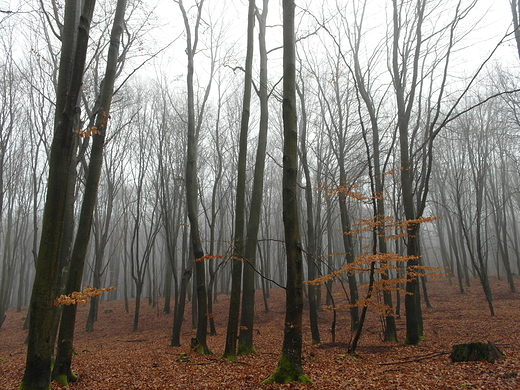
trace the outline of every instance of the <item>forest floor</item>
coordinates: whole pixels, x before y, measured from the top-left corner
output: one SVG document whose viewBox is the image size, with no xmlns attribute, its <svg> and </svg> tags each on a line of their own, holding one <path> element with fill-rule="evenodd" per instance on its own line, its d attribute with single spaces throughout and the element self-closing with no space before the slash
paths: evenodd
<svg viewBox="0 0 520 390">
<path fill-rule="evenodd" d="M 506 281 L 492 280 L 496 316 L 491 317 L 478 280 L 461 295 L 456 285 L 449 285 L 447 278 L 427 282 L 432 309 L 423 308 L 425 339 L 417 346 L 403 345 L 405 328 L 404 317 L 397 319 L 399 343 L 382 342 L 381 322 L 376 313 L 370 310 L 355 358 L 347 354 L 347 348 L 352 336 L 349 330 L 349 317 L 346 309 L 339 310 L 336 343 L 331 343 L 330 329 L 332 313 L 323 311 L 320 315 L 321 344 L 311 345 L 307 310 L 304 317 L 303 369 L 314 384 L 261 385 L 261 381 L 270 376 L 276 368 L 283 338 L 284 294 L 282 289 L 271 290 L 268 313 L 264 312 L 260 291 L 258 292 L 255 331 L 256 354 L 239 356 L 235 363 L 220 358 L 224 348 L 229 296 L 220 295 L 214 309 L 218 336 L 208 336 L 208 344 L 214 355 L 199 355 L 190 351 L 190 340 L 195 334 L 187 320 L 183 326 L 182 347 L 169 347 L 173 315 L 162 314 L 162 299 L 155 308 L 142 301 L 138 332 L 132 332 L 133 313 L 124 313 L 123 301 L 102 302 L 94 333 L 84 333 L 88 305 L 79 307 L 73 370 L 82 380 L 71 385 L 70 389 L 110 390 L 151 389 L 442 389 L 520 389 L 520 295 L 509 292 Z M 24 342 L 26 331 L 21 330 L 26 313 L 9 310 L 0 335 L 0 389 L 16 389 L 23 375 L 26 349 Z M 475 341 L 491 341 L 505 353 L 505 358 L 493 364 L 485 362 L 452 363 L 449 355 L 452 345 Z M 186 353 L 190 361 L 177 361 L 182 353 Z M 189 306 L 184 318 L 191 319 Z M 54 382 L 51 389 L 59 389 Z"/>
</svg>

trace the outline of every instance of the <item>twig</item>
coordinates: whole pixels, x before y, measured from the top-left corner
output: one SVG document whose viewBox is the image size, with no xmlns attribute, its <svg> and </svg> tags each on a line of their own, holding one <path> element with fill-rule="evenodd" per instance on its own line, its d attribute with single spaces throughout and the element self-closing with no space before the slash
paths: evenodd
<svg viewBox="0 0 520 390">
<path fill-rule="evenodd" d="M 396 361 L 394 362 L 376 363 L 378 365 L 391 365 L 398 364 L 415 362 L 427 359 L 444 355 L 451 353 L 449 352 L 438 352 L 434 353 L 406 360 Z"/>
</svg>

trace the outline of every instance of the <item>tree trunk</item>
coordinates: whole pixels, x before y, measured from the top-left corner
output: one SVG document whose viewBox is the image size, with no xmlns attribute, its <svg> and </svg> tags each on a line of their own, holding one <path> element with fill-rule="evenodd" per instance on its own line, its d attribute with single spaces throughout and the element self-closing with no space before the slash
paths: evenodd
<svg viewBox="0 0 520 390">
<path fill-rule="evenodd" d="M 354 54 L 354 73 L 358 90 L 369 114 L 372 131 L 372 158 L 368 152 L 368 160 L 373 159 L 373 173 L 372 177 L 375 207 L 374 214 L 374 220 L 377 224 L 377 236 L 374 238 L 377 240 L 379 253 L 383 254 L 387 253 L 385 220 L 384 177 L 382 173 L 384 167 L 381 163 L 381 156 L 379 126 L 377 111 L 366 83 L 359 59 L 360 42 L 362 34 L 358 33 L 354 42 L 351 46 Z M 383 301 L 386 308 L 385 313 L 384 340 L 397 342 L 397 334 L 391 291 L 388 289 L 383 289 Z M 389 281 L 389 271 L 388 269 L 380 275 L 383 281 Z M 388 268 L 386 262 L 382 261 L 381 268 Z M 361 31 L 361 23 L 356 26 Z M 367 152 L 370 150 L 367 142 Z"/>
<path fill-rule="evenodd" d="M 174 311 L 174 319 L 172 332 L 172 336 L 170 346 L 180 346 L 180 336 L 184 313 L 186 301 L 186 297 L 189 280 L 192 275 L 192 270 L 194 262 L 190 261 L 187 268 L 184 271 L 181 280 L 179 295 L 178 299 L 175 304 Z"/>
<path fill-rule="evenodd" d="M 198 135 L 196 131 L 195 116 L 194 84 L 193 80 L 194 68 L 194 57 L 198 40 L 198 29 L 200 24 L 202 7 L 204 2 L 203 0 L 197 4 L 197 17 L 195 27 L 195 36 L 192 44 L 191 30 L 189 24 L 189 20 L 181 0 L 178 1 L 185 25 L 187 37 L 187 43 L 188 65 L 187 72 L 188 124 L 186 174 L 185 178 L 186 182 L 186 189 L 187 209 L 190 226 L 190 239 L 194 258 L 196 274 L 197 308 L 198 316 L 196 337 L 197 339 L 197 350 L 202 353 L 211 353 L 206 345 L 207 327 L 207 301 L 205 275 L 204 252 L 200 236 L 198 217 L 197 163 L 197 149 Z"/>
<path fill-rule="evenodd" d="M 415 38 L 416 42 L 413 54 L 413 66 L 409 71 L 411 75 L 410 86 L 410 91 L 406 94 L 404 81 L 408 81 L 404 75 L 407 69 L 405 64 L 400 67 L 399 60 L 401 23 L 397 0 L 393 0 L 393 30 L 392 53 L 392 79 L 396 98 L 398 115 L 397 124 L 399 133 L 400 153 L 400 165 L 402 202 L 406 221 L 409 221 L 407 227 L 407 255 L 411 257 L 407 264 L 405 307 L 406 311 L 406 344 L 417 345 L 423 336 L 423 329 L 418 275 L 419 237 L 419 224 L 411 222 L 418 218 L 414 205 L 413 164 L 411 157 L 409 142 L 409 129 L 412 107 L 414 103 L 419 71 L 419 62 L 422 40 L 422 26 L 426 2 L 417 1 Z"/>
<path fill-rule="evenodd" d="M 265 39 L 265 35 L 268 1 L 264 0 L 263 5 L 262 14 L 258 14 L 259 26 L 260 76 L 260 89 L 259 93 L 260 101 L 260 126 L 258 138 L 258 146 L 254 174 L 250 213 L 249 217 L 245 250 L 245 257 L 247 262 L 243 271 L 243 285 L 241 321 L 238 350 L 239 354 L 256 352 L 253 343 L 254 306 L 255 302 L 255 274 L 254 270 L 257 266 L 256 258 L 257 248 L 257 241 L 259 229 L 263 195 L 263 190 L 269 114 L 268 111 L 267 70 L 267 53 Z"/>
<path fill-rule="evenodd" d="M 247 49 L 245 67 L 244 89 L 240 130 L 239 151 L 237 171 L 236 199 L 235 204 L 235 228 L 233 244 L 232 283 L 225 349 L 223 356 L 227 359 L 232 361 L 236 359 L 236 344 L 239 320 L 240 298 L 240 290 L 242 267 L 242 260 L 249 260 L 244 253 L 245 204 L 247 143 L 248 128 L 249 124 L 252 83 L 252 66 L 254 42 L 255 0 L 249 0 L 247 32 Z M 251 290 L 251 283 L 254 295 L 254 280 L 249 273 L 244 282 L 248 284 L 248 289 Z M 248 306 L 248 309 L 255 310 Z"/>
<path fill-rule="evenodd" d="M 70 262 L 69 276 L 67 281 L 66 294 L 81 290 L 81 284 L 85 260 L 89 243 L 93 214 L 96 202 L 103 159 L 103 151 L 106 133 L 106 125 L 108 118 L 116 75 L 116 66 L 119 54 L 120 37 L 123 30 L 123 23 L 126 6 L 126 0 L 118 0 L 114 22 L 112 30 L 106 69 L 100 101 L 100 106 L 96 121 L 96 127 L 100 133 L 94 135 L 90 160 L 78 227 Z M 77 380 L 70 368 L 73 350 L 73 342 L 76 314 L 76 305 L 72 305 L 65 308 L 62 317 L 57 347 L 57 354 L 52 377 L 62 384 L 67 385 L 70 380 Z"/>
<path fill-rule="evenodd" d="M 305 189 L 307 228 L 307 245 L 306 258 L 308 277 L 310 281 L 314 280 L 317 276 L 316 251 L 316 240 L 314 228 L 315 223 L 313 209 L 313 188 L 311 180 L 309 166 L 307 160 L 307 150 L 306 146 L 307 138 L 307 118 L 305 102 L 304 80 L 301 80 L 301 87 L 297 88 L 297 92 L 300 98 L 301 116 L 300 155 L 301 163 L 304 173 L 306 182 Z M 321 343 L 318 324 L 318 313 L 316 293 L 316 286 L 313 284 L 308 284 L 309 317 L 311 330 L 311 336 L 312 344 L 316 344 Z"/>
<path fill-rule="evenodd" d="M 188 229 L 186 224 L 187 220 L 187 213 L 184 219 L 184 225 L 182 241 L 182 250 L 183 258 L 182 265 L 184 269 L 181 279 L 179 292 L 179 296 L 176 297 L 174 309 L 174 316 L 170 346 L 180 346 L 180 337 L 181 329 L 184 318 L 186 299 L 189 281 L 192 276 L 194 263 L 193 261 L 186 261 L 186 257 L 188 252 L 187 247 L 187 233 Z"/>
<path fill-rule="evenodd" d="M 301 363 L 302 343 L 302 319 L 303 303 L 302 284 L 303 280 L 302 251 L 299 228 L 297 197 L 297 122 L 295 40 L 294 31 L 294 19 L 295 5 L 294 0 L 283 0 L 283 45 L 284 49 L 283 62 L 283 111 L 284 137 L 283 176 L 282 180 L 283 190 L 283 217 L 287 263 L 286 306 L 286 311 L 284 325 L 284 338 L 281 354 L 276 372 L 263 383 L 287 383 L 293 381 L 308 383 L 312 382 L 304 375 Z"/>
<path fill-rule="evenodd" d="M 72 126 L 84 70 L 89 31 L 95 0 L 86 0 L 78 24 L 76 20 L 78 2 L 68 0 L 65 5 L 65 15 L 62 36 L 62 44 L 55 116 L 54 136 L 51 148 L 47 193 L 42 222 L 42 233 L 30 306 L 30 319 L 26 365 L 20 389 L 48 389 L 50 382 L 52 349 L 51 340 L 53 304 L 56 292 L 60 245 L 64 227 L 65 208 L 69 176 L 70 164 L 73 157 L 74 134 Z"/>
</svg>

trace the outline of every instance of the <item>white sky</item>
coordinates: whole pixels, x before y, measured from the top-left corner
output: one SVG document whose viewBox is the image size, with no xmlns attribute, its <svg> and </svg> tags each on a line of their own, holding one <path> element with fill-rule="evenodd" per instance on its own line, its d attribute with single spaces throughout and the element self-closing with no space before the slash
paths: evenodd
<svg viewBox="0 0 520 390">
<path fill-rule="evenodd" d="M 476 22 L 477 26 L 465 40 L 465 48 L 459 60 L 465 63 L 469 70 L 486 57 L 510 26 L 511 16 L 509 0 L 480 0 L 477 6 L 465 23 L 471 24 Z M 242 65 L 244 52 L 247 11 L 247 0 L 206 0 L 204 6 L 207 10 L 211 10 L 211 16 L 214 21 L 221 21 L 227 26 L 226 43 L 239 43 L 236 52 L 239 58 L 235 65 Z M 148 0 L 148 4 L 156 4 L 162 27 L 155 31 L 159 40 L 179 36 L 184 28 L 182 18 L 177 5 L 173 0 Z M 186 58 L 184 54 L 185 40 L 183 36 L 168 52 L 165 62 L 171 67 L 183 72 L 186 66 Z M 271 0 L 269 6 L 269 25 L 280 26 L 281 14 L 281 0 Z M 511 41 L 497 52 L 496 58 L 506 62 L 516 61 L 516 51 Z M 340 4 L 349 0 L 325 0 L 320 2 L 304 0 L 296 2 L 298 6 L 306 7 L 305 3 L 309 3 L 315 14 L 319 14 L 321 6 L 333 5 L 336 1 Z M 274 27 L 269 29 L 268 49 L 279 46 L 281 41 L 281 27 Z M 369 4 L 373 11 L 378 12 L 384 16 L 383 5 L 390 6 L 390 0 L 372 0 Z M 193 0 L 183 0 L 186 8 L 193 4 Z M 272 53 L 269 58 L 273 61 L 277 54 Z M 261 0 L 257 0 L 257 5 L 261 7 Z M 208 19 L 208 11 L 204 17 Z M 454 4 L 455 0 L 449 0 Z"/>
</svg>

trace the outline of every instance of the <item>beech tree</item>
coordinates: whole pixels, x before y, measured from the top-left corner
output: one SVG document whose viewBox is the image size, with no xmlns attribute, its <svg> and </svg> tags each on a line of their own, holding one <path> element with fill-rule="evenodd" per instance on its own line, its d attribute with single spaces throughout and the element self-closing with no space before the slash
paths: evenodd
<svg viewBox="0 0 520 390">
<path fill-rule="evenodd" d="M 95 127 L 85 130 L 92 133 L 93 142 L 79 222 L 71 257 L 65 294 L 69 294 L 75 291 L 80 291 L 84 265 L 91 231 L 93 215 L 96 202 L 103 161 L 103 151 L 105 138 L 116 74 L 116 68 L 119 55 L 120 36 L 123 30 L 123 23 L 126 6 L 126 0 L 119 0 L 117 4 L 111 36 L 111 40 L 104 79 L 96 115 Z M 71 362 L 73 351 L 73 342 L 76 314 L 76 305 L 66 305 L 61 320 L 57 348 L 57 354 L 52 377 L 65 386 L 70 381 L 75 381 L 76 377 L 71 370 Z"/>
<path fill-rule="evenodd" d="M 13 154 L 9 152 L 15 149 L 14 134 L 20 113 L 20 108 L 18 102 L 19 78 L 16 71 L 13 56 L 13 36 L 14 32 L 6 28 L 3 33 L 2 46 L 4 50 L 4 55 L 0 64 L 0 106 L 5 108 L 0 111 L 0 227 L 5 234 L 3 238 L 4 251 L 0 265 L 0 329 L 5 319 L 5 316 L 9 303 L 13 281 L 15 264 L 14 259 L 10 251 L 13 249 L 11 243 L 14 227 L 12 223 L 15 194 L 13 182 L 16 177 L 20 178 L 14 169 L 15 165 L 20 165 L 22 161 L 16 161 Z M 3 223 L 5 208 L 7 208 L 8 218 L 7 224 Z"/>
<path fill-rule="evenodd" d="M 288 383 L 294 381 L 306 383 L 312 383 L 302 371 L 302 322 L 303 300 L 303 262 L 298 213 L 297 178 L 298 167 L 297 158 L 297 142 L 298 136 L 297 117 L 296 81 L 295 30 L 295 5 L 294 0 L 283 0 L 283 7 L 283 126 L 284 130 L 283 137 L 284 142 L 283 151 L 283 214 L 287 268 L 286 299 L 286 309 L 284 325 L 284 340 L 277 368 L 274 374 L 262 383 Z"/>
<path fill-rule="evenodd" d="M 244 89 L 241 122 L 240 126 L 238 166 L 236 190 L 234 232 L 232 266 L 232 283 L 225 350 L 223 356 L 230 360 L 235 360 L 236 352 L 236 343 L 239 317 L 241 277 L 243 268 L 242 263 L 243 259 L 247 260 L 244 253 L 245 245 L 244 240 L 246 197 L 245 191 L 246 187 L 246 173 L 247 139 L 249 123 L 252 85 L 252 67 L 254 42 L 255 0 L 249 0 L 248 12 L 246 61 L 245 68 Z M 249 284 L 255 283 L 249 280 Z M 248 292 L 251 293 L 250 288 Z"/>
<path fill-rule="evenodd" d="M 194 69 L 194 57 L 196 53 L 199 36 L 199 29 L 204 1 L 196 1 L 196 20 L 193 29 L 193 37 L 188 15 L 181 0 L 176 1 L 179 6 L 184 22 L 186 35 L 188 63 L 187 70 L 187 107 L 188 111 L 187 126 L 187 158 L 185 178 L 186 184 L 187 211 L 190 224 L 190 239 L 192 247 L 196 271 L 197 311 L 197 331 L 195 347 L 202 353 L 211 353 L 206 343 L 207 327 L 207 302 L 204 254 L 201 238 L 198 217 L 197 163 L 197 142 L 203 114 L 204 104 L 203 102 L 198 123 L 196 122 L 195 111 L 194 83 L 193 79 Z M 211 87 L 207 87 L 204 101 L 206 101 Z"/>
<path fill-rule="evenodd" d="M 255 271 L 260 264 L 257 260 L 258 235 L 259 233 L 263 199 L 265 163 L 269 122 L 267 65 L 266 32 L 266 25 L 268 10 L 268 0 L 263 0 L 261 12 L 256 7 L 256 15 L 259 26 L 259 43 L 260 71 L 259 86 L 257 90 L 260 101 L 260 115 L 258 141 L 253 180 L 252 192 L 245 247 L 245 254 L 246 264 L 243 271 L 243 286 L 241 320 L 238 351 L 240 353 L 256 352 L 253 343 L 253 329 L 255 313 Z"/>
<path fill-rule="evenodd" d="M 383 254 L 388 253 L 385 226 L 385 190 L 383 173 L 388 165 L 389 156 L 383 160 L 384 156 L 381 149 L 382 136 L 379 116 L 382 109 L 372 90 L 371 80 L 365 74 L 361 66 L 360 59 L 361 44 L 364 27 L 364 21 L 367 2 L 363 1 L 357 9 L 355 5 L 353 13 L 356 19 L 350 29 L 344 18 L 345 12 L 339 12 L 348 31 L 349 43 L 353 56 L 352 60 L 353 64 L 351 69 L 356 83 L 356 89 L 364 104 L 368 116 L 372 134 L 368 134 L 361 116 L 360 120 L 365 141 L 367 144 L 371 135 L 371 145 L 367 145 L 367 158 L 369 162 L 371 176 L 373 199 L 375 204 L 374 217 L 378 232 L 373 236 L 377 241 L 377 252 Z M 386 309 L 384 333 L 385 341 L 397 341 L 397 333 L 393 308 L 392 295 L 390 289 L 383 289 L 383 298 Z M 367 67 L 371 68 L 382 59 L 375 54 L 369 60 Z M 389 280 L 389 270 L 380 274 L 383 280 Z"/>
<path fill-rule="evenodd" d="M 62 31 L 62 46 L 55 111 L 54 132 L 49 165 L 49 175 L 47 183 L 47 194 L 42 223 L 42 234 L 36 267 L 36 272 L 29 313 L 30 319 L 26 367 L 20 389 L 49 389 L 53 347 L 51 340 L 53 313 L 52 309 L 56 291 L 58 272 L 60 245 L 64 227 L 65 210 L 70 168 L 72 159 L 75 134 L 72 127 L 84 70 L 89 30 L 95 3 L 95 0 L 86 0 L 81 11 L 77 2 L 68 0 L 65 4 L 65 13 Z M 81 15 L 78 21 L 77 14 Z"/>
<path fill-rule="evenodd" d="M 444 24 L 440 27 L 430 30 L 427 26 L 428 19 L 435 17 L 434 4 L 426 0 L 418 0 L 414 3 L 404 4 L 392 0 L 391 33 L 389 44 L 389 66 L 397 112 L 397 123 L 399 146 L 401 196 L 405 220 L 408 225 L 406 238 L 408 261 L 405 303 L 406 309 L 406 336 L 405 343 L 416 345 L 423 336 L 423 327 L 418 275 L 420 262 L 420 220 L 426 208 L 432 167 L 434 139 L 447 124 L 461 99 L 467 92 L 468 86 L 459 94 L 459 98 L 452 105 L 445 104 L 445 97 L 451 56 L 458 39 L 457 28 L 475 6 L 476 1 L 463 2 L 459 0 Z M 431 50 L 433 46 L 442 48 L 443 56 Z M 448 106 L 446 114 L 441 111 L 445 105 Z M 433 82 L 437 77 L 439 81 L 438 87 Z"/>
</svg>

